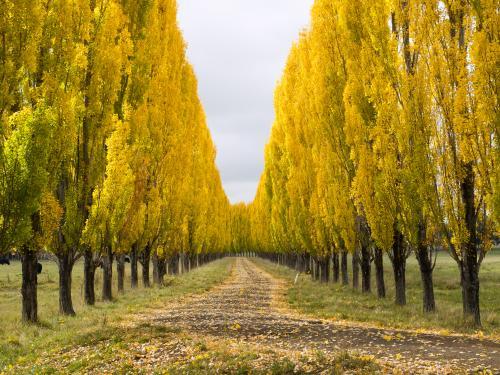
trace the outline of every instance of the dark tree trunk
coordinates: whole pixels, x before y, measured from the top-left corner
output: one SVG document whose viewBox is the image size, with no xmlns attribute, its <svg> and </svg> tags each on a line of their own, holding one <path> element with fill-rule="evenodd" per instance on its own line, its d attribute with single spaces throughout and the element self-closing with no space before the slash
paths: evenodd
<svg viewBox="0 0 500 375">
<path fill-rule="evenodd" d="M 87 247 L 84 252 L 84 294 L 85 304 L 93 306 L 95 303 L 95 273 L 96 267 L 94 263 L 93 255 L 92 251 Z"/>
<path fill-rule="evenodd" d="M 164 259 L 160 259 L 156 253 L 157 252 L 155 252 L 152 257 L 153 269 L 153 280 L 154 284 L 159 286 L 163 285 L 163 280 L 165 273 L 165 261 Z"/>
<path fill-rule="evenodd" d="M 384 277 L 383 255 L 383 251 L 379 248 L 375 246 L 374 255 L 374 260 L 376 271 L 377 296 L 380 298 L 385 298 L 386 296 L 386 291 Z"/>
<path fill-rule="evenodd" d="M 24 245 L 22 248 L 22 254 L 21 258 L 22 264 L 22 321 L 29 323 L 35 323 L 38 321 L 37 308 L 37 254 L 35 251 L 31 251 L 28 246 Z"/>
<path fill-rule="evenodd" d="M 74 316 L 75 314 L 72 301 L 72 289 L 71 291 L 72 284 L 73 256 L 72 251 L 65 251 L 57 255 L 58 260 L 59 280 L 59 310 L 62 315 Z"/>
<path fill-rule="evenodd" d="M 116 269 L 117 271 L 117 289 L 119 293 L 123 293 L 124 292 L 124 288 L 125 268 L 125 255 L 120 253 L 117 257 Z"/>
<path fill-rule="evenodd" d="M 329 281 L 329 258 L 327 257 L 320 260 L 322 261 L 319 262 L 321 270 L 321 282 L 326 283 Z"/>
<path fill-rule="evenodd" d="M 463 309 L 465 320 L 471 319 L 477 327 L 481 326 L 479 298 L 480 287 L 479 282 L 479 267 L 477 243 L 478 243 L 476 226 L 477 222 L 477 216 L 475 206 L 475 179 L 472 162 L 464 165 L 465 176 L 461 184 L 462 199 L 464 204 L 465 218 L 465 222 L 469 237 L 462 252 L 461 267 L 461 281 L 463 300 Z"/>
<path fill-rule="evenodd" d="M 361 246 L 361 262 L 362 284 L 362 292 L 367 293 L 371 293 L 371 256 L 369 248 L 366 246 Z"/>
<path fill-rule="evenodd" d="M 353 281 L 352 279 L 354 289 L 359 289 L 359 265 L 360 261 L 359 256 L 359 251 L 357 250 L 356 249 L 352 256 L 352 275 Z"/>
<path fill-rule="evenodd" d="M 102 293 L 102 297 L 103 301 L 112 301 L 112 271 L 113 255 L 112 251 L 111 246 L 107 245 L 105 251 L 103 258 L 103 278 Z"/>
<path fill-rule="evenodd" d="M 130 257 L 131 277 L 131 288 L 137 288 L 138 286 L 138 254 L 137 256 L 138 244 L 134 243 L 131 250 Z"/>
<path fill-rule="evenodd" d="M 396 229 L 394 236 L 394 241 L 392 251 L 392 255 L 391 259 L 393 268 L 395 284 L 395 303 L 398 305 L 406 305 L 406 283 L 405 279 L 406 259 L 406 254 L 404 242 L 404 238 L 401 232 Z"/>
<path fill-rule="evenodd" d="M 341 255 L 341 267 L 342 285 L 348 286 L 347 285 L 349 284 L 348 275 L 348 262 L 347 257 L 348 255 L 346 250 L 342 250 Z"/>
<path fill-rule="evenodd" d="M 435 306 L 435 302 L 433 286 L 433 274 L 432 253 L 426 243 L 426 226 L 420 222 L 418 230 L 418 243 L 416 253 L 416 257 L 418 261 L 421 275 L 423 294 L 423 312 L 434 312 L 436 308 Z"/>
<path fill-rule="evenodd" d="M 169 273 L 172 275 L 177 275 L 179 271 L 178 266 L 179 268 L 178 259 L 178 254 L 176 254 L 172 256 L 169 261 Z"/>
<path fill-rule="evenodd" d="M 303 268 L 305 273 L 310 273 L 311 271 L 311 267 L 310 254 L 304 254 L 303 257 Z"/>
<path fill-rule="evenodd" d="M 332 256 L 333 272 L 333 281 L 336 283 L 340 282 L 339 281 L 340 273 L 339 256 L 338 252 L 334 252 Z"/>
<path fill-rule="evenodd" d="M 153 284 L 156 285 L 160 285 L 159 265 L 159 260 L 156 252 L 153 252 L 153 253 L 151 257 L 153 269 Z"/>
<path fill-rule="evenodd" d="M 314 280 L 319 280 L 320 276 L 320 264 L 319 260 L 315 259 L 313 259 L 314 265 Z"/>
<path fill-rule="evenodd" d="M 150 279 L 150 271 L 149 273 L 150 261 L 151 249 L 149 245 L 146 245 L 142 253 L 142 258 L 141 262 L 142 266 L 142 272 L 143 286 L 145 287 L 149 287 L 151 286 Z"/>
<path fill-rule="evenodd" d="M 308 259 L 306 255 L 304 254 L 299 254 L 297 257 L 297 271 L 300 272 L 307 273 L 308 271 Z"/>
<path fill-rule="evenodd" d="M 166 259 L 161 259 L 159 262 L 159 273 L 160 281 L 161 285 L 164 285 L 164 278 L 166 274 L 166 272 L 167 264 Z M 195 265 L 196 264 L 199 264 L 199 260 L 197 256 L 196 261 Z"/>
</svg>

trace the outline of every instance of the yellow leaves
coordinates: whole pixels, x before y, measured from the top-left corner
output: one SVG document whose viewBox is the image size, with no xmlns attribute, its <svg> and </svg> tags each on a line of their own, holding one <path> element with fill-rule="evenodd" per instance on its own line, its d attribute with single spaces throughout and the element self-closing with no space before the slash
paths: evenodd
<svg viewBox="0 0 500 375">
<path fill-rule="evenodd" d="M 230 326 L 230 330 L 237 331 L 239 331 L 241 329 L 241 325 L 238 323 L 236 322 Z"/>
<path fill-rule="evenodd" d="M 382 339 L 383 339 L 388 342 L 396 340 L 396 341 L 405 339 L 404 338 L 404 336 L 400 333 L 398 333 L 395 335 L 386 334 L 382 335 Z"/>
<path fill-rule="evenodd" d="M 63 209 L 54 195 L 46 191 L 42 196 L 41 203 L 41 210 L 40 214 L 41 218 L 42 233 L 43 233 L 42 237 L 38 239 L 39 244 L 43 246 L 49 244 L 53 239 L 55 235 L 61 224 L 61 220 L 63 215 Z"/>
</svg>

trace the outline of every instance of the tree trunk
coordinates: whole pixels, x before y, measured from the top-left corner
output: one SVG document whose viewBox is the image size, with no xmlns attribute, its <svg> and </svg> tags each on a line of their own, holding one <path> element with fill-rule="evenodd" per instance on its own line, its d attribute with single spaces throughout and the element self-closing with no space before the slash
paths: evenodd
<svg viewBox="0 0 500 375">
<path fill-rule="evenodd" d="M 178 254 L 176 254 L 172 256 L 169 261 L 169 273 L 172 275 L 177 275 L 179 271 L 178 256 Z"/>
<path fill-rule="evenodd" d="M 166 274 L 166 272 L 167 264 L 166 259 L 160 259 L 159 262 L 159 272 L 160 284 L 163 285 L 164 285 L 164 278 Z M 196 264 L 200 264 L 197 262 L 199 262 L 198 255 L 196 259 Z"/>
<path fill-rule="evenodd" d="M 384 277 L 383 255 L 383 251 L 379 248 L 375 246 L 374 255 L 374 259 L 376 271 L 377 296 L 380 298 L 385 298 L 386 296 L 386 291 Z"/>
<path fill-rule="evenodd" d="M 103 278 L 102 293 L 102 297 L 103 301 L 112 301 L 112 271 L 113 255 L 112 251 L 111 246 L 107 245 L 105 251 L 103 258 Z"/>
<path fill-rule="evenodd" d="M 165 272 L 165 260 L 163 259 L 159 259 L 159 258 L 155 251 L 152 257 L 153 269 L 153 281 L 155 285 L 159 286 L 163 285 L 163 280 Z"/>
<path fill-rule="evenodd" d="M 95 270 L 96 268 L 94 263 L 92 251 L 87 247 L 84 252 L 84 294 L 85 304 L 93 306 L 95 303 Z"/>
<path fill-rule="evenodd" d="M 462 292 L 464 320 L 471 323 L 479 328 L 481 326 L 478 296 L 479 290 L 479 280 L 473 280 L 474 275 L 469 272 L 467 263 L 467 259 L 463 259 L 459 265 L 460 269 L 460 275 Z"/>
<path fill-rule="evenodd" d="M 133 243 L 130 255 L 131 278 L 131 288 L 135 289 L 136 288 L 138 287 L 138 254 L 137 256 L 138 245 L 137 243 Z"/>
<path fill-rule="evenodd" d="M 396 229 L 394 236 L 394 240 L 392 252 L 392 259 L 391 259 L 393 268 L 395 283 L 395 303 L 398 305 L 406 305 L 406 283 L 405 279 L 406 259 L 406 255 L 403 235 L 400 231 Z"/>
<path fill-rule="evenodd" d="M 371 293 L 371 256 L 369 248 L 366 246 L 361 246 L 361 262 L 362 284 L 362 292 L 367 293 Z"/>
<path fill-rule="evenodd" d="M 75 314 L 72 301 L 72 292 L 71 288 L 72 284 L 72 278 L 73 262 L 72 255 L 70 251 L 64 251 L 57 255 L 58 260 L 59 282 L 59 312 L 63 315 L 74 316 Z"/>
<path fill-rule="evenodd" d="M 181 252 L 178 256 L 178 266 L 179 264 L 178 270 L 178 274 L 183 274 L 184 272 L 184 254 L 182 253 Z"/>
<path fill-rule="evenodd" d="M 311 271 L 310 264 L 310 254 L 304 254 L 303 257 L 303 263 L 304 273 L 310 273 Z"/>
<path fill-rule="evenodd" d="M 466 227 L 469 235 L 466 243 L 462 252 L 461 267 L 461 281 L 463 300 L 463 306 L 464 318 L 467 320 L 471 319 L 476 327 L 481 327 L 479 296 L 480 289 L 479 280 L 479 268 L 477 242 L 478 243 L 476 226 L 477 222 L 477 216 L 475 206 L 475 179 L 472 162 L 464 165 L 465 176 L 461 184 L 462 198 L 464 205 Z"/>
<path fill-rule="evenodd" d="M 432 254 L 426 243 L 426 229 L 425 224 L 419 223 L 417 239 L 418 243 L 416 253 L 416 257 L 419 265 L 422 283 L 423 295 L 423 312 L 435 312 L 435 302 L 433 286 L 433 277 Z"/>
<path fill-rule="evenodd" d="M 339 281 L 340 272 L 339 263 L 339 256 L 338 252 L 334 252 L 332 256 L 333 272 L 333 281 L 336 283 L 340 282 Z"/>
<path fill-rule="evenodd" d="M 319 262 L 321 270 L 321 282 L 326 283 L 328 283 L 329 279 L 329 258 L 327 257 L 325 257 Z"/>
<path fill-rule="evenodd" d="M 434 293 L 433 286 L 433 278 L 432 269 L 426 265 L 419 263 L 421 274 L 423 293 L 423 312 L 433 312 L 436 310 Z"/>
<path fill-rule="evenodd" d="M 357 250 L 356 249 L 352 256 L 352 269 L 353 287 L 355 290 L 359 289 L 359 262 L 360 264 L 359 255 L 359 251 Z"/>
<path fill-rule="evenodd" d="M 149 245 L 146 245 L 142 253 L 142 262 L 141 260 L 142 268 L 142 272 L 143 286 L 145 287 L 149 287 L 151 286 L 150 281 L 149 269 L 150 265 L 150 261 L 151 249 Z"/>
<path fill-rule="evenodd" d="M 314 280 L 319 280 L 320 276 L 320 264 L 319 260 L 315 259 L 313 260 L 314 264 Z"/>
<path fill-rule="evenodd" d="M 124 292 L 124 288 L 125 268 L 125 255 L 120 253 L 117 257 L 116 269 L 117 271 L 117 289 L 119 293 L 123 293 Z"/>
<path fill-rule="evenodd" d="M 160 285 L 159 266 L 159 261 L 158 256 L 156 250 L 152 255 L 151 257 L 153 269 L 153 284 L 156 285 Z"/>
<path fill-rule="evenodd" d="M 341 267 L 342 285 L 348 286 L 347 285 L 349 284 L 348 275 L 348 268 L 347 264 L 348 264 L 347 256 L 347 252 L 346 250 L 342 250 L 341 255 Z"/>
<path fill-rule="evenodd" d="M 27 245 L 22 246 L 22 290 L 21 288 L 22 296 L 22 321 L 29 323 L 35 323 L 38 321 L 37 308 L 37 254 L 35 251 L 31 251 Z"/>
</svg>

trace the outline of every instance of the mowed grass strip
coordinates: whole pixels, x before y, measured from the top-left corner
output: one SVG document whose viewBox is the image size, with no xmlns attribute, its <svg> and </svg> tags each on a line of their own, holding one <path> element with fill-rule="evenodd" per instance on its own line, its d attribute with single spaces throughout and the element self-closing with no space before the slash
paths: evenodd
<svg viewBox="0 0 500 375">
<path fill-rule="evenodd" d="M 364 322 L 383 327 L 410 329 L 437 330 L 444 334 L 449 333 L 461 333 L 487 335 L 500 340 L 500 250 L 496 249 L 490 252 L 483 262 L 480 272 L 480 300 L 483 328 L 478 331 L 462 320 L 462 299 L 458 267 L 453 259 L 446 253 L 439 253 L 434 272 L 434 282 L 437 313 L 424 314 L 422 310 L 422 294 L 420 274 L 417 261 L 413 255 L 408 259 L 406 276 L 407 286 L 407 306 L 401 307 L 394 305 L 394 281 L 390 260 L 385 256 L 384 263 L 385 280 L 388 296 L 384 299 L 377 299 L 374 269 L 372 264 L 372 294 L 366 294 L 353 290 L 351 286 L 344 286 L 331 282 L 325 285 L 311 279 L 310 275 L 301 274 L 294 285 L 296 274 L 294 270 L 260 259 L 254 259 L 255 263 L 273 275 L 287 280 L 290 284 L 285 297 L 291 307 L 301 312 L 321 318 Z M 351 260 L 349 256 L 349 282 L 352 283 Z"/>
<path fill-rule="evenodd" d="M 95 307 L 84 306 L 83 297 L 83 263 L 76 263 L 74 271 L 72 288 L 74 306 L 78 316 L 74 317 L 60 316 L 58 312 L 58 276 L 57 265 L 52 262 L 43 262 L 43 273 L 39 275 L 38 294 L 40 323 L 36 325 L 25 325 L 20 321 L 21 307 L 20 289 L 21 283 L 21 266 L 19 262 L 11 262 L 11 266 L 1 266 L 0 271 L 0 314 L 1 318 L 0 333 L 0 372 L 11 365 L 33 361 L 41 353 L 48 350 L 57 351 L 62 347 L 70 345 L 90 345 L 113 336 L 117 331 L 113 324 L 123 322 L 132 314 L 160 308 L 166 303 L 177 301 L 189 295 L 202 293 L 222 282 L 229 276 L 234 260 L 226 258 L 208 264 L 183 275 L 165 278 L 165 286 L 160 288 L 144 288 L 130 289 L 130 268 L 126 268 L 126 294 L 119 294 L 114 290 L 115 301 L 109 303 L 97 302 Z M 96 275 L 96 295 L 99 296 L 102 285 L 102 278 L 100 269 Z M 116 289 L 116 278 L 113 285 Z"/>
</svg>

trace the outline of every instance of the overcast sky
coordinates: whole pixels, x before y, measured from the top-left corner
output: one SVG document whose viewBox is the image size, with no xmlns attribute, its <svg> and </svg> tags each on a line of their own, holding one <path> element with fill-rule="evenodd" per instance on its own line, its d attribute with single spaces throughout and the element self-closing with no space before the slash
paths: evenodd
<svg viewBox="0 0 500 375">
<path fill-rule="evenodd" d="M 208 125 L 217 148 L 217 164 L 221 173 L 224 188 L 232 203 L 242 201 L 249 202 L 253 200 L 264 162 L 264 147 L 267 142 L 274 117 L 273 102 L 274 89 L 281 76 L 292 42 L 298 39 L 299 32 L 307 26 L 313 0 L 178 0 L 178 20 L 188 45 L 188 58 L 194 66 L 199 84 L 199 91 L 207 116 Z"/>
</svg>

